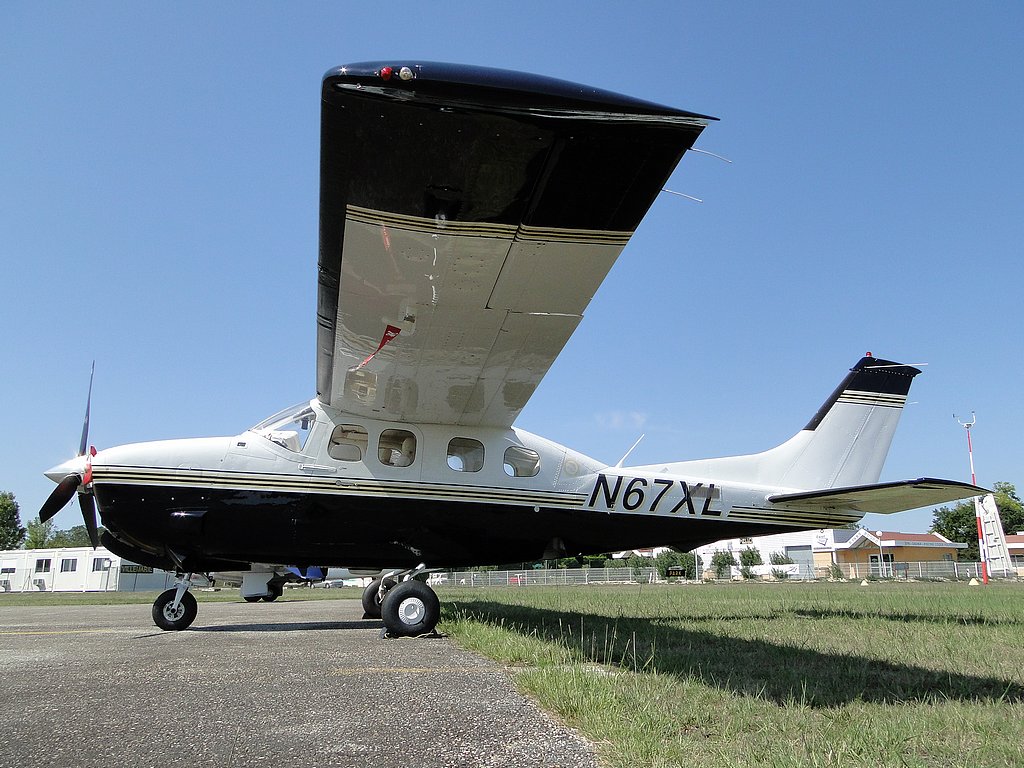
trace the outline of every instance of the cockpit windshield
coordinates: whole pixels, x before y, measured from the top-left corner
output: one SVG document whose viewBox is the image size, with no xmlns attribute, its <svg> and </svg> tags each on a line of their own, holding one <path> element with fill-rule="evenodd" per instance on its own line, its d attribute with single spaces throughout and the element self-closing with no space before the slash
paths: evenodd
<svg viewBox="0 0 1024 768">
<path fill-rule="evenodd" d="M 258 434 L 291 451 L 298 452 L 303 449 L 316 417 L 315 413 L 308 403 L 301 403 L 276 413 L 253 427 L 249 431 Z"/>
</svg>

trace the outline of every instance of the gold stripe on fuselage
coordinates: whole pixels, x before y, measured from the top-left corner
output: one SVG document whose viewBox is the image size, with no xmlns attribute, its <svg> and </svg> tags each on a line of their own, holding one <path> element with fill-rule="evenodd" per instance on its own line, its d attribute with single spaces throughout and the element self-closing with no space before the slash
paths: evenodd
<svg viewBox="0 0 1024 768">
<path fill-rule="evenodd" d="M 497 487 L 479 487 L 359 478 L 339 478 L 318 476 L 246 473 L 211 470 L 147 468 L 135 467 L 93 467 L 93 482 L 99 484 L 116 484 L 221 489 L 228 489 L 311 493 L 399 498 L 419 498 L 444 499 L 492 503 L 501 502 L 526 505 L 569 508 L 582 506 L 586 498 L 584 494 L 543 491 L 529 491 Z"/>
</svg>

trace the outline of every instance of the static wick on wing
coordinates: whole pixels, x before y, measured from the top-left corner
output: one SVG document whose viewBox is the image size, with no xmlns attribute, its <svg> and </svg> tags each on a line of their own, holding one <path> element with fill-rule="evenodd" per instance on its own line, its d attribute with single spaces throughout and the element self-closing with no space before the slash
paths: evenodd
<svg viewBox="0 0 1024 768">
<path fill-rule="evenodd" d="M 687 151 L 707 155 L 719 159 L 727 163 L 732 164 L 733 161 L 725 157 L 709 151 L 692 147 Z"/>
<path fill-rule="evenodd" d="M 707 155 L 716 158 L 730 164 L 734 162 L 725 157 L 709 151 L 692 147 L 686 151 Z M 705 201 L 704 200 L 691 195 L 668 189 L 669 188 L 662 188 L 662 191 L 674 195 L 688 199 L 695 202 L 702 203 Z"/>
<path fill-rule="evenodd" d="M 661 191 L 666 192 L 670 194 L 682 197 L 698 203 L 704 203 L 703 199 L 683 193 L 671 190 L 663 187 Z"/>
</svg>

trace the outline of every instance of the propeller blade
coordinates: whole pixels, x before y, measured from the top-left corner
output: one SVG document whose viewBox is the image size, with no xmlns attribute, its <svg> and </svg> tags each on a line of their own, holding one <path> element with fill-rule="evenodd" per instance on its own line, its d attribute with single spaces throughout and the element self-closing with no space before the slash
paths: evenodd
<svg viewBox="0 0 1024 768">
<path fill-rule="evenodd" d="M 80 448 L 77 456 L 85 455 L 88 445 L 88 435 L 90 423 L 91 393 L 95 368 L 95 361 L 93 361 L 91 371 L 87 400 L 87 404 L 80 442 Z"/>
<path fill-rule="evenodd" d="M 94 549 L 99 546 L 99 541 L 95 497 L 90 493 L 79 493 L 78 496 L 85 526 L 87 530 L 91 544 Z"/>
<path fill-rule="evenodd" d="M 39 514 L 40 522 L 46 522 L 56 515 L 70 500 L 82 482 L 82 478 L 76 474 L 69 474 L 61 480 L 44 503 Z"/>
</svg>

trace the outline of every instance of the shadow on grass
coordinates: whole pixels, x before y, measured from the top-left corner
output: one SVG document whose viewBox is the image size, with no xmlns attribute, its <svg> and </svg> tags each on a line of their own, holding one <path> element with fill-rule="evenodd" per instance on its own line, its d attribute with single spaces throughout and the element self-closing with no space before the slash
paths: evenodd
<svg viewBox="0 0 1024 768">
<path fill-rule="evenodd" d="M 472 600 L 443 606 L 443 619 L 471 619 L 562 645 L 582 655 L 585 661 L 672 675 L 684 680 L 694 680 L 738 694 L 764 699 L 780 704 L 795 704 L 818 708 L 833 707 L 859 701 L 874 703 L 900 703 L 956 701 L 1024 702 L 1024 686 L 1012 680 L 961 674 L 947 669 L 937 670 L 846 653 L 828 653 L 766 639 L 751 640 L 717 635 L 710 631 L 683 629 L 665 620 L 607 617 Z"/>
<path fill-rule="evenodd" d="M 906 623 L 930 623 L 942 625 L 1024 626 L 1024 618 L 982 616 L 956 615 L 941 616 L 909 613 L 892 613 L 861 611 L 845 609 L 794 609 L 789 611 L 794 615 L 806 618 L 819 619 L 885 620 Z"/>
</svg>

